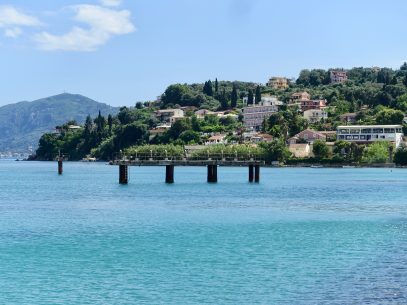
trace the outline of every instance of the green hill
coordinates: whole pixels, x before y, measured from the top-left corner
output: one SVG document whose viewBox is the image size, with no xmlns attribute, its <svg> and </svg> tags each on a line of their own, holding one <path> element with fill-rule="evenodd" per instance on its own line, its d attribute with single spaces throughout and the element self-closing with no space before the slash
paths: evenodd
<svg viewBox="0 0 407 305">
<path fill-rule="evenodd" d="M 21 102 L 0 107 L 0 151 L 10 151 L 23 152 L 27 151 L 30 145 L 35 149 L 42 134 L 54 130 L 55 126 L 64 124 L 69 120 L 75 120 L 79 123 L 83 123 L 88 115 L 95 117 L 100 110 L 103 115 L 116 114 L 120 109 L 101 103 L 97 102 L 84 96 L 65 93 L 58 95 L 41 99 L 31 102 Z"/>
</svg>

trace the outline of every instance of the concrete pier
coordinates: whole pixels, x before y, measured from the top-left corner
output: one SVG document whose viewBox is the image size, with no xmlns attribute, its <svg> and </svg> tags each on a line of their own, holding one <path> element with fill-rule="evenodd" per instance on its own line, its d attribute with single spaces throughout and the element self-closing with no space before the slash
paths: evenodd
<svg viewBox="0 0 407 305">
<path fill-rule="evenodd" d="M 260 165 L 257 164 L 254 166 L 255 170 L 255 183 L 259 183 L 260 181 Z"/>
<path fill-rule="evenodd" d="M 171 184 L 174 183 L 174 165 L 166 165 L 166 176 L 165 181 L 167 184 Z"/>
<path fill-rule="evenodd" d="M 122 184 L 128 184 L 128 166 L 126 165 L 119 165 L 119 183 Z"/>
<path fill-rule="evenodd" d="M 207 179 L 208 183 L 217 183 L 217 165 L 208 165 L 207 168 Z"/>
<path fill-rule="evenodd" d="M 63 174 L 63 160 L 62 158 L 58 158 L 58 174 L 61 175 Z"/>
<path fill-rule="evenodd" d="M 248 166 L 249 172 L 249 181 L 251 184 L 254 180 L 254 166 L 255 165 L 251 164 Z"/>
</svg>

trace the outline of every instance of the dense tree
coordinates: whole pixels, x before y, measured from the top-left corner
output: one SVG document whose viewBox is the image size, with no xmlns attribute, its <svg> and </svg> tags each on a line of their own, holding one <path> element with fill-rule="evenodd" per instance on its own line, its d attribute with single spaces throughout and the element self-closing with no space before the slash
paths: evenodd
<svg viewBox="0 0 407 305">
<path fill-rule="evenodd" d="M 228 99 L 226 95 L 225 89 L 222 89 L 222 90 L 221 94 L 220 94 L 218 99 L 220 103 L 222 109 L 225 110 L 229 108 L 229 104 Z"/>
<path fill-rule="evenodd" d="M 406 166 L 407 164 L 407 148 L 403 143 L 396 151 L 394 157 L 394 163 L 398 164 L 396 165 Z"/>
<path fill-rule="evenodd" d="M 257 86 L 255 92 L 255 98 L 256 104 L 259 104 L 261 101 L 261 90 L 260 86 Z"/>
<path fill-rule="evenodd" d="M 237 88 L 235 84 L 233 84 L 233 86 L 231 96 L 231 106 L 232 108 L 236 108 L 237 107 L 238 95 Z"/>
<path fill-rule="evenodd" d="M 265 151 L 265 156 L 266 162 L 270 163 L 274 161 L 285 162 L 291 155 L 284 141 L 276 139 L 271 142 L 265 143 L 260 143 L 260 147 L 264 149 Z"/>
<path fill-rule="evenodd" d="M 404 116 L 403 112 L 399 110 L 389 109 L 385 109 L 380 111 L 379 111 L 376 116 L 376 122 L 379 124 L 401 124 L 403 120 Z"/>
<path fill-rule="evenodd" d="M 389 157 L 389 144 L 386 142 L 376 142 L 365 148 L 363 155 L 362 162 L 371 164 L 372 163 L 384 163 L 388 161 Z"/>
<path fill-rule="evenodd" d="M 315 140 L 313 144 L 313 153 L 315 157 L 315 158 L 320 159 L 327 158 L 329 155 L 329 149 L 327 145 L 324 141 L 319 140 Z"/>
<path fill-rule="evenodd" d="M 206 82 L 205 83 L 203 89 L 203 93 L 209 96 L 213 96 L 213 88 L 211 80 L 210 80 Z"/>
<path fill-rule="evenodd" d="M 248 105 L 252 105 L 254 102 L 254 97 L 253 90 L 251 89 L 249 89 L 248 94 L 248 99 L 247 103 Z"/>
</svg>

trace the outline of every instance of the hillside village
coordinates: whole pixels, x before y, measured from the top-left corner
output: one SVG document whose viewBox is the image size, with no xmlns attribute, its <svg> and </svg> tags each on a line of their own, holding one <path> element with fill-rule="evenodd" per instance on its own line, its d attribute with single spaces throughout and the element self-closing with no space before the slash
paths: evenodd
<svg viewBox="0 0 407 305">
<path fill-rule="evenodd" d="M 46 135 L 40 141 L 37 158 L 48 159 L 59 150 L 66 151 L 74 159 L 85 156 L 106 159 L 112 158 L 113 153 L 142 145 L 182 145 L 189 151 L 196 151 L 222 145 L 244 145 L 254 147 L 259 146 L 272 151 L 271 158 L 284 163 L 297 162 L 359 162 L 380 163 L 393 162 L 394 153 L 404 152 L 407 100 L 407 64 L 403 64 L 400 70 L 374 67 L 366 68 L 319 70 L 302 70 L 297 80 L 280 77 L 272 77 L 264 84 L 238 82 L 208 81 L 203 84 L 178 84 L 169 86 L 164 93 L 153 102 L 137 103 L 134 108 L 122 107 L 117 116 L 106 119 L 101 115 L 93 120 L 89 117 L 84 127 L 76 126 L 75 122 L 58 128 L 55 133 Z"/>
</svg>

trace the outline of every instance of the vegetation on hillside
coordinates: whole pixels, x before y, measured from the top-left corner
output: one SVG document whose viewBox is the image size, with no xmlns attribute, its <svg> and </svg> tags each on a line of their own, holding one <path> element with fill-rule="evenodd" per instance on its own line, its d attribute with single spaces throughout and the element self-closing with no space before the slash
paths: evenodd
<svg viewBox="0 0 407 305">
<path fill-rule="evenodd" d="M 52 159 L 60 150 L 74 161 L 89 155 L 105 160 L 112 159 L 119 151 L 136 152 L 143 145 L 158 145 L 153 148 L 160 150 L 161 145 L 172 145 L 203 144 L 212 133 L 225 133 L 230 143 L 241 143 L 243 127 L 240 112 L 245 96 L 249 104 L 259 99 L 263 95 L 273 95 L 285 103 L 278 112 L 263 122 L 263 132 L 272 135 L 276 141 L 259 146 L 268 160 L 294 160 L 287 151 L 286 142 L 288 138 L 307 128 L 319 130 L 336 130 L 336 126 L 344 124 L 341 120 L 341 115 L 350 112 L 356 113 L 356 124 L 402 124 L 407 110 L 407 64 L 403 64 L 398 70 L 383 68 L 354 68 L 347 71 L 349 80 L 342 84 L 330 84 L 330 70 L 303 70 L 296 81 L 291 83 L 287 89 L 275 89 L 259 84 L 247 82 L 209 80 L 202 84 L 175 84 L 168 87 L 158 101 L 147 104 L 137 103 L 135 107 L 122 107 L 117 115 L 105 118 L 100 114 L 95 119 L 87 118 L 84 126 L 80 130 L 72 131 L 65 125 L 60 134 L 44 134 L 40 141 L 37 155 L 38 159 Z M 319 162 L 327 161 L 343 163 L 383 161 L 385 148 L 378 144 L 368 148 L 355 144 L 338 141 L 332 149 L 328 149 L 324 143 L 317 142 L 314 146 L 315 160 Z M 308 91 L 313 99 L 326 99 L 329 107 L 328 119 L 311 124 L 295 109 L 287 105 L 293 92 Z M 148 132 L 159 124 L 154 114 L 157 109 L 186 107 L 185 118 L 178 120 L 165 132 L 153 136 Z M 193 109 L 205 109 L 239 115 L 238 120 L 232 116 L 219 117 L 215 115 L 208 115 L 203 119 L 198 119 L 194 114 Z M 399 160 L 405 151 L 397 152 L 395 160 Z M 220 150 L 218 146 L 209 150 Z M 387 150 L 386 161 L 389 155 Z"/>
</svg>

